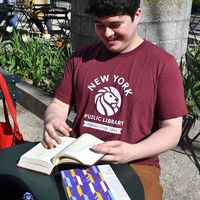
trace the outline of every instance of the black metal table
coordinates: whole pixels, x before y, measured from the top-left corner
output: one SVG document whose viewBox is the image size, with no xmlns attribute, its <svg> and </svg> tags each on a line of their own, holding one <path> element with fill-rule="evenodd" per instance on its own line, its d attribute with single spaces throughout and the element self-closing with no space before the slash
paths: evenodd
<svg viewBox="0 0 200 200">
<path fill-rule="evenodd" d="M 60 173 L 50 176 L 35 172 L 16 167 L 16 165 L 21 155 L 37 144 L 32 142 L 28 142 L 23 144 L 19 145 L 6 149 L 0 150 L 0 174 L 4 174 L 13 175 L 20 179 L 27 184 L 32 191 L 32 193 L 36 199 L 41 200 L 51 199 L 52 200 L 66 199 L 63 188 L 62 189 L 61 177 Z M 111 166 L 115 172 L 126 191 L 131 199 L 138 200 L 144 200 L 144 194 L 142 185 L 138 177 L 131 167 L 127 163 L 122 165 L 113 165 Z"/>
</svg>

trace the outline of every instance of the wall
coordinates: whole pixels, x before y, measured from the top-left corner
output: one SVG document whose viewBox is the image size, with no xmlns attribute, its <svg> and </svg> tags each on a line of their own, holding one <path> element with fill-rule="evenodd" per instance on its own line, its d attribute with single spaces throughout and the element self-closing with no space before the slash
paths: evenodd
<svg viewBox="0 0 200 200">
<path fill-rule="evenodd" d="M 174 55 L 177 60 L 180 60 L 181 56 L 185 53 L 187 45 L 188 33 L 189 27 L 189 23 L 191 11 L 192 0 L 141 0 L 142 16 L 142 21 L 139 27 L 139 33 L 142 37 L 155 43 L 170 53 Z M 92 18 L 84 13 L 84 9 L 87 5 L 87 1 L 79 0 L 72 0 L 72 29 L 73 45 L 75 49 L 86 43 L 95 41 L 96 40 Z"/>
</svg>

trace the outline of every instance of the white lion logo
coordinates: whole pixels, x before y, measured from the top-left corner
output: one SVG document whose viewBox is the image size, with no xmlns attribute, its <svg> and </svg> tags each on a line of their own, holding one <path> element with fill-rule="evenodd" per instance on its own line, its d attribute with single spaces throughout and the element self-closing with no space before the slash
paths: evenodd
<svg viewBox="0 0 200 200">
<path fill-rule="evenodd" d="M 99 90 L 97 95 L 95 96 L 95 100 L 97 111 L 103 115 L 111 116 L 115 114 L 119 109 L 121 105 L 121 97 L 119 92 L 116 88 L 112 87 L 104 87 L 104 88 Z"/>
</svg>

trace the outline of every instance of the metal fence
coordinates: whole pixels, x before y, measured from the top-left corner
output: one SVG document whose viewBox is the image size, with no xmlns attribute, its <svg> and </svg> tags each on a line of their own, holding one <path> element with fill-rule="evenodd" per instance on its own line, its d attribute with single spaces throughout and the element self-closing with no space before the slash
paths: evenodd
<svg viewBox="0 0 200 200">
<path fill-rule="evenodd" d="M 33 1 L 27 0 L 19 0 L 15 1 L 11 0 L 10 1 L 6 0 L 0 0 L 0 22 L 1 34 L 5 34 L 6 31 L 11 33 L 15 29 L 21 33 L 25 33 L 29 34 L 38 35 L 48 34 L 57 36 L 62 37 L 71 38 L 71 1 L 67 0 L 60 1 L 48 0 L 37 0 Z"/>
</svg>

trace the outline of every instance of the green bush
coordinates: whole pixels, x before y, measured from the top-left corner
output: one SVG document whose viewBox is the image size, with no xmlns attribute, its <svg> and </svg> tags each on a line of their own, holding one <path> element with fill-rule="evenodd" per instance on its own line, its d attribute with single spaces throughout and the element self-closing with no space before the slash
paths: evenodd
<svg viewBox="0 0 200 200">
<path fill-rule="evenodd" d="M 193 0 L 192 3 L 192 5 L 195 5 L 200 6 L 200 0 Z"/>
<path fill-rule="evenodd" d="M 50 40 L 46 40 L 42 38 L 38 37 L 30 37 L 26 35 L 21 36 L 18 34 L 14 33 L 10 40 L 4 41 L 1 37 L 0 42 L 0 66 L 7 71 L 18 75 L 22 78 L 27 80 L 31 82 L 35 86 L 41 87 L 44 90 L 48 92 L 53 93 L 56 86 L 64 71 L 64 68 L 67 60 L 71 54 L 71 46 L 69 43 L 60 41 L 54 44 L 51 43 Z"/>
<path fill-rule="evenodd" d="M 192 13 L 195 13 L 199 10 L 200 6 L 200 0 L 193 0 L 192 3 Z"/>
<path fill-rule="evenodd" d="M 192 115 L 196 118 L 200 118 L 200 114 L 198 109 L 196 108 L 200 106 L 200 60 L 200 43 L 198 43 L 194 46 L 189 48 L 188 49 L 186 53 L 186 60 L 181 62 L 180 65 L 180 66 L 182 73 L 184 84 L 184 89 L 186 102 L 188 109 L 189 113 Z"/>
</svg>

